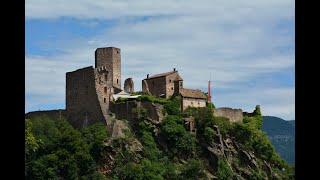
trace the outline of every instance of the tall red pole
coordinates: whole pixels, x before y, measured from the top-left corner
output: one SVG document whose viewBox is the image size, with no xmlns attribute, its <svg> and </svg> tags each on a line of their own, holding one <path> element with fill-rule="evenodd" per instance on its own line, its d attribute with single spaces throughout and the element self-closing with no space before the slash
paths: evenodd
<svg viewBox="0 0 320 180">
<path fill-rule="evenodd" d="M 210 80 L 208 83 L 208 101 L 211 102 L 211 95 L 210 84 Z"/>
</svg>

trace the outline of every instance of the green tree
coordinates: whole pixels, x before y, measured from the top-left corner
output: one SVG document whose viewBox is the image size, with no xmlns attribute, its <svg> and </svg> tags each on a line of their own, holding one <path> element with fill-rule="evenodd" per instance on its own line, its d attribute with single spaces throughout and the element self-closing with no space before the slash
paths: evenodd
<svg viewBox="0 0 320 180">
<path fill-rule="evenodd" d="M 201 179 L 205 177 L 206 177 L 205 172 L 204 174 L 205 167 L 202 161 L 201 160 L 191 159 L 184 164 L 183 165 L 180 170 L 181 171 L 180 178 L 183 179 Z"/>
<path fill-rule="evenodd" d="M 26 155 L 30 155 L 30 154 L 35 152 L 39 147 L 40 145 L 39 146 L 39 141 L 36 139 L 32 133 L 31 128 L 32 130 L 32 122 L 29 120 L 25 120 L 25 151 Z"/>
<path fill-rule="evenodd" d="M 165 111 L 170 115 L 175 115 L 179 116 L 181 115 L 180 104 L 180 98 L 178 97 L 176 97 L 166 103 L 164 106 Z"/>
<path fill-rule="evenodd" d="M 90 177 L 98 177 L 100 176 L 96 169 L 96 165 L 93 156 L 97 151 L 92 151 L 92 156 L 89 151 L 96 148 L 100 149 L 102 141 L 105 138 L 100 125 L 95 125 L 84 130 L 83 129 L 84 135 L 78 130 L 74 128 L 65 120 L 59 120 L 51 119 L 45 116 L 41 116 L 30 120 L 32 123 L 32 127 L 30 130 L 30 124 L 27 120 L 26 132 L 27 134 L 26 138 L 30 139 L 30 135 L 34 135 L 34 138 L 41 140 L 42 144 L 37 150 L 32 161 L 30 161 L 26 170 L 26 179 L 76 179 Z M 26 153 L 26 159 L 30 159 L 30 153 Z M 27 148 L 34 149 L 34 145 L 30 146 L 28 145 Z M 29 140 L 27 140 L 28 144 L 32 144 Z"/>
<path fill-rule="evenodd" d="M 166 172 L 164 164 L 163 164 L 156 162 L 151 161 L 147 159 L 143 159 L 140 164 L 130 163 L 128 163 L 120 174 L 120 179 L 124 179 L 143 180 L 147 180 L 151 179 L 156 180 L 163 180 L 164 178 L 162 177 L 165 173 Z"/>
<path fill-rule="evenodd" d="M 190 134 L 183 126 L 183 125 L 177 123 L 177 119 L 173 116 L 167 116 L 163 122 L 161 129 L 161 134 L 172 153 L 175 154 L 179 155 L 182 157 L 186 156 L 187 157 L 191 157 L 195 156 L 196 152 L 196 141 L 195 137 Z"/>
<path fill-rule="evenodd" d="M 102 123 L 96 123 L 92 125 L 84 128 L 82 129 L 81 130 L 83 140 L 89 145 L 90 153 L 95 160 L 98 160 L 100 157 L 101 159 L 101 153 L 103 149 L 104 145 L 103 143 L 107 138 L 107 130 L 104 124 Z"/>
<path fill-rule="evenodd" d="M 229 180 L 233 178 L 233 175 L 231 170 L 228 164 L 226 159 L 225 158 L 223 159 L 218 161 L 218 170 L 216 175 L 219 179 L 224 180 Z"/>
<path fill-rule="evenodd" d="M 205 127 L 204 136 L 205 140 L 208 142 L 212 142 L 216 133 L 211 127 Z"/>
</svg>

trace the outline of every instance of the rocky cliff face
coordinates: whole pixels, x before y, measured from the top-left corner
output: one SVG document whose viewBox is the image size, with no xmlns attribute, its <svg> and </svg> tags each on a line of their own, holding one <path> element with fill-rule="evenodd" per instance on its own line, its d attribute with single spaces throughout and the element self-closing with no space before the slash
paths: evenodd
<svg viewBox="0 0 320 180">
<path fill-rule="evenodd" d="M 208 158 L 213 162 L 217 162 L 220 160 L 226 159 L 229 167 L 234 174 L 236 174 L 237 179 L 250 179 L 255 174 L 258 169 L 264 169 L 267 173 L 267 177 L 271 179 L 278 179 L 281 177 L 272 170 L 270 163 L 263 161 L 259 163 L 260 160 L 255 156 L 253 151 L 248 151 L 241 148 L 239 144 L 235 138 L 228 136 L 224 138 L 221 134 L 218 126 L 214 126 L 217 133 L 213 141 L 211 142 L 203 142 L 202 145 L 206 149 L 208 154 Z M 217 167 L 219 164 L 213 163 L 212 167 Z"/>
<path fill-rule="evenodd" d="M 217 173 L 219 170 L 219 164 L 221 161 L 225 161 L 232 174 L 232 179 L 287 179 L 288 175 L 284 173 L 288 169 L 279 169 L 280 165 L 270 161 L 259 158 L 252 149 L 245 148 L 236 137 L 231 134 L 221 134 L 219 125 L 213 125 L 212 128 L 215 133 L 211 141 L 206 141 L 195 133 L 198 143 L 198 147 L 202 150 L 198 159 L 207 162 L 205 173 L 206 175 L 206 179 L 221 179 Z M 111 135 L 109 139 L 105 144 L 105 148 L 103 154 L 103 158 L 99 163 L 100 171 L 109 176 L 120 173 L 123 164 L 131 163 L 138 164 L 145 158 L 143 152 L 146 147 L 139 136 L 135 133 L 139 131 L 138 126 L 134 126 L 127 121 L 114 119 L 110 118 L 113 122 L 109 129 Z M 154 136 L 158 146 L 164 154 L 169 151 L 168 146 L 168 142 L 164 141 L 161 136 L 161 122 L 169 115 L 160 113 L 164 106 L 148 104 L 151 106 L 142 106 L 154 112 L 152 117 L 148 114 L 139 120 L 152 128 L 151 132 Z M 183 157 L 178 157 L 178 159 L 172 161 L 178 166 L 183 166 L 183 164 L 187 164 L 187 160 Z"/>
</svg>

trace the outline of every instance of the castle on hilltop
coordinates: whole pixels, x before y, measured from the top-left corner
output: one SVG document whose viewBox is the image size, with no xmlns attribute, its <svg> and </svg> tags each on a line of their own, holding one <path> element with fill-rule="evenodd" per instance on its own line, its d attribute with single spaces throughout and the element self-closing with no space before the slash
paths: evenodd
<svg viewBox="0 0 320 180">
<path fill-rule="evenodd" d="M 95 52 L 95 67 L 91 66 L 66 73 L 66 117 L 73 126 L 78 127 L 83 127 L 98 122 L 102 122 L 107 125 L 111 124 L 110 115 L 115 114 L 118 119 L 133 119 L 131 109 L 136 107 L 142 103 L 134 101 L 139 95 L 133 96 L 134 88 L 134 84 L 132 78 L 127 78 L 124 82 L 124 87 L 122 90 L 121 81 L 121 49 L 114 47 L 105 47 L 103 48 L 97 48 Z M 143 94 L 152 95 L 152 96 L 166 98 L 180 96 L 181 109 L 182 111 L 188 107 L 205 107 L 207 102 L 207 97 L 201 90 L 187 89 L 183 87 L 183 81 L 175 67 L 172 71 L 151 76 L 148 74 L 146 78 L 142 80 L 142 90 Z M 125 104 L 118 104 L 114 102 L 120 97 L 131 99 Z M 235 112 L 229 110 L 227 114 L 226 114 L 224 110 L 218 112 L 222 116 L 231 114 Z M 242 116 L 240 117 L 236 115 L 235 121 L 241 120 Z M 242 111 L 235 113 L 242 114 Z M 145 104 L 145 106 L 151 106 Z"/>
<path fill-rule="evenodd" d="M 85 125 L 97 122 L 104 122 L 108 123 L 107 119 L 111 97 L 114 94 L 121 92 L 121 52 L 120 48 L 110 47 L 98 48 L 95 52 L 95 69 L 91 66 L 76 70 L 76 71 L 66 73 L 66 109 L 67 117 L 71 124 L 78 125 L 80 124 Z"/>
</svg>

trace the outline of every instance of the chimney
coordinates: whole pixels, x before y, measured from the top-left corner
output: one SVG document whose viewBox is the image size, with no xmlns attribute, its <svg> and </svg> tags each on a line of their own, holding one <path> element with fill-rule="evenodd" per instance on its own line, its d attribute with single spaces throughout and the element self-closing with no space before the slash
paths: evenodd
<svg viewBox="0 0 320 180">
<path fill-rule="evenodd" d="M 176 68 L 173 68 L 173 71 L 176 71 Z"/>
<path fill-rule="evenodd" d="M 147 78 L 149 78 L 149 74 L 147 74 Z"/>
</svg>

